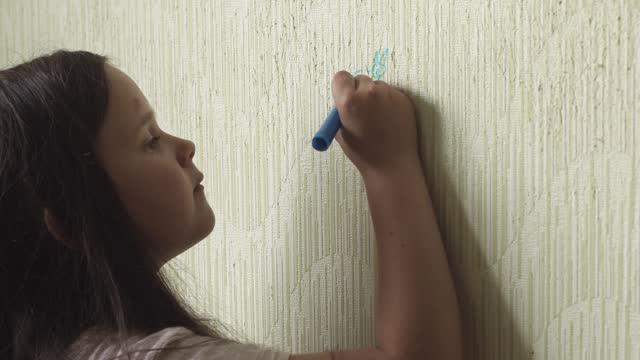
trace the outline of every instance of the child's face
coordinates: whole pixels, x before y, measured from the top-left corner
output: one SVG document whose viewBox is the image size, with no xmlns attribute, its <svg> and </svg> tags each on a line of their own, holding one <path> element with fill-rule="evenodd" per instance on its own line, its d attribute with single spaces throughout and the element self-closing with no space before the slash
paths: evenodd
<svg viewBox="0 0 640 360">
<path fill-rule="evenodd" d="M 200 173 L 192 161 L 196 146 L 190 141 L 173 136 L 162 131 L 155 119 L 142 125 L 142 116 L 152 109 L 144 95 L 131 78 L 116 68 L 106 64 L 106 70 L 109 94 L 109 102 L 105 122 L 99 132 L 96 145 L 96 158 L 104 166 L 128 212 L 143 233 L 145 244 L 154 256 L 158 257 L 160 266 L 207 236 L 213 229 L 215 222 L 214 214 L 206 199 L 204 191 L 194 191 L 199 179 Z M 154 137 L 160 138 L 148 143 Z"/>
</svg>

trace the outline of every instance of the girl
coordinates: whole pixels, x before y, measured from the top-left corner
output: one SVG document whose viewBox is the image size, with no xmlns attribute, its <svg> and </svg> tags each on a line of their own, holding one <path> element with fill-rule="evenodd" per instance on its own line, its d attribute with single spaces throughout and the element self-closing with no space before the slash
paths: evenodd
<svg viewBox="0 0 640 360">
<path fill-rule="evenodd" d="M 376 348 L 294 355 L 223 337 L 219 325 L 196 316 L 174 293 L 160 271 L 162 265 L 206 237 L 214 228 L 215 216 L 200 185 L 204 177 L 193 162 L 195 144 L 162 131 L 145 96 L 127 75 L 110 65 L 107 57 L 84 51 L 58 51 L 0 72 L 0 334 L 0 359 L 155 359 L 372 360 L 459 359 L 461 354 L 456 300 L 418 158 L 414 111 L 411 101 L 401 92 L 380 81 L 342 71 L 336 74 L 331 85 L 343 126 L 335 139 L 364 177 L 376 232 L 382 275 L 377 309 Z"/>
</svg>

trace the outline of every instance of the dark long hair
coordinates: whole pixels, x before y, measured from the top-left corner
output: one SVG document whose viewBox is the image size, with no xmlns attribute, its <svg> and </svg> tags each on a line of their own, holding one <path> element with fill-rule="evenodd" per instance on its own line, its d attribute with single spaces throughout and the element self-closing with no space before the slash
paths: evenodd
<svg viewBox="0 0 640 360">
<path fill-rule="evenodd" d="M 224 338 L 213 320 L 199 317 L 178 296 L 162 273 L 155 270 L 147 255 L 139 245 L 140 231 L 127 215 L 105 170 L 93 157 L 95 140 L 104 120 L 108 102 L 108 92 L 104 69 L 110 58 L 85 51 L 58 50 L 0 72 L 0 359 L 58 359 L 72 342 L 89 328 L 98 327 L 112 331 L 124 340 L 131 332 L 151 333 L 171 326 L 183 326 L 200 335 L 235 343 L 239 341 Z M 43 216 L 44 207 L 49 209 L 64 233 L 76 246 L 70 247 L 57 240 L 47 229 Z"/>
</svg>

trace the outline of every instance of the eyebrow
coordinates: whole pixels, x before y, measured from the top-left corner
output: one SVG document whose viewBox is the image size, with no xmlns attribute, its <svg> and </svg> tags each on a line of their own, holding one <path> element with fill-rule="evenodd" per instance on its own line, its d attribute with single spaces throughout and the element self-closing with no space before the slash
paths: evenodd
<svg viewBox="0 0 640 360">
<path fill-rule="evenodd" d="M 153 109 L 148 112 L 144 114 L 141 118 L 141 120 L 137 126 L 135 133 L 138 133 L 143 126 L 153 120 L 155 116 L 155 113 Z"/>
</svg>

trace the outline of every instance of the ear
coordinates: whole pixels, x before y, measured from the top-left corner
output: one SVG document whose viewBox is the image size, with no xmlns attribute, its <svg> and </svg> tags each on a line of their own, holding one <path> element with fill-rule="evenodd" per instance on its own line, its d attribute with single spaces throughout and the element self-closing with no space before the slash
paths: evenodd
<svg viewBox="0 0 640 360">
<path fill-rule="evenodd" d="M 55 217 L 48 208 L 44 208 L 44 221 L 50 233 L 62 244 L 67 247 L 71 249 L 76 249 L 73 245 L 63 234 L 62 228 L 56 220 Z"/>
</svg>

